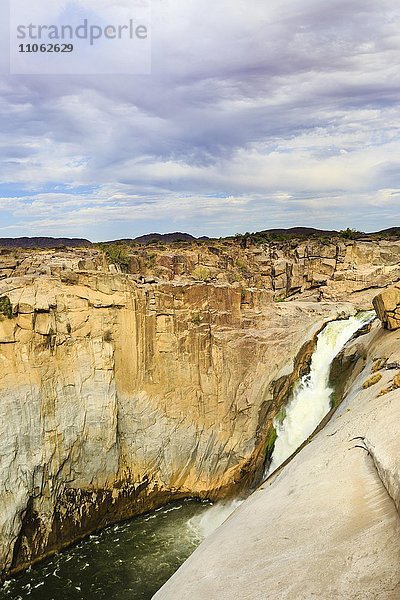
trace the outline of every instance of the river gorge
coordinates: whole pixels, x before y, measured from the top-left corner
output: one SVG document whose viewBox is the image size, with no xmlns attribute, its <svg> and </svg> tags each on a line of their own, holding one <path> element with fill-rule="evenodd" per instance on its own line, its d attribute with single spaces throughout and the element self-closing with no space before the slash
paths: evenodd
<svg viewBox="0 0 400 600">
<path fill-rule="evenodd" d="M 120 597 L 150 598 L 206 536 L 201 527 L 187 526 L 213 510 L 206 502 L 232 504 L 232 499 L 246 499 L 221 527 L 212 532 L 157 595 L 160 599 L 235 597 L 229 584 L 233 566 L 223 556 L 235 558 L 241 598 L 259 598 L 261 578 L 253 573 L 282 572 L 285 557 L 295 551 L 289 543 L 278 544 L 280 521 L 278 506 L 285 506 L 295 532 L 299 530 L 296 548 L 301 548 L 300 519 L 311 528 L 301 494 L 315 486 L 313 461 L 323 461 L 331 483 L 343 467 L 341 445 L 364 446 L 350 441 L 353 408 L 347 404 L 361 393 L 382 403 L 395 396 L 396 356 L 396 294 L 390 291 L 391 305 L 386 299 L 374 301 L 379 318 L 394 331 L 384 330 L 373 312 L 354 317 L 360 311 L 371 311 L 373 298 L 400 279 L 398 242 L 304 242 L 263 246 L 209 245 L 133 251 L 128 273 L 123 273 L 99 251 L 84 249 L 4 257 L 0 296 L 6 298 L 0 328 L 2 420 L 0 480 L 2 573 L 5 580 L 34 567 L 3 587 L 0 598 L 50 598 L 57 594 L 58 575 L 75 598 L 104 597 L 117 593 Z M 309 598 L 315 591 L 312 572 L 309 585 L 274 588 L 274 577 L 269 577 L 270 597 Z M 374 486 L 392 478 L 382 451 L 377 452 Z M 337 379 L 335 412 L 315 431 L 331 407 L 330 366 L 333 360 Z M 373 434 L 364 449 L 356 448 L 358 462 L 376 454 Z M 340 490 L 345 495 L 365 467 L 356 464 L 353 479 Z M 396 531 L 398 516 L 386 507 L 384 514 L 390 516 L 390 532 Z M 331 552 L 343 553 L 342 541 L 330 541 Z M 336 442 L 338 465 L 327 466 L 337 454 L 324 447 Z M 268 564 L 258 565 L 264 546 L 269 549 Z M 301 573 L 301 562 L 318 550 L 308 549 L 293 572 Z M 357 575 L 370 564 L 365 557 L 357 563 Z M 378 581 L 388 571 L 377 561 Z M 262 539 L 255 534 L 262 518 L 264 530 Z M 361 500 L 352 499 L 356 512 L 363 507 Z M 302 449 L 292 460 L 286 460 L 300 445 Z M 354 438 L 367 438 L 355 427 Z M 266 466 L 270 475 L 260 487 Z M 361 521 L 357 526 L 357 535 L 365 532 Z M 306 476 L 301 475 L 304 460 L 308 464 Z M 343 441 L 336 424 L 343 424 Z M 87 561 L 87 574 L 78 575 Z M 311 411 L 315 417 L 303 427 Z M 333 509 L 329 517 L 341 521 Z M 348 597 L 339 585 L 339 597 Z M 321 340 L 326 342 L 321 361 Z M 361 337 L 351 337 L 362 327 Z M 251 572 L 252 586 L 244 574 Z"/>
</svg>

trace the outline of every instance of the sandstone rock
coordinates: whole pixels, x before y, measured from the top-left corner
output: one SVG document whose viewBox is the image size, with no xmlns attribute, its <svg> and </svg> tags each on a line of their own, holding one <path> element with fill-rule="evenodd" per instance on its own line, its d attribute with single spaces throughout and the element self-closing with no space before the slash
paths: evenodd
<svg viewBox="0 0 400 600">
<path fill-rule="evenodd" d="M 15 341 L 15 323 L 13 319 L 9 319 L 2 317 L 4 318 L 0 318 L 0 344 L 11 343 Z"/>
<path fill-rule="evenodd" d="M 369 377 L 363 384 L 363 388 L 366 389 L 374 385 L 379 382 L 382 378 L 382 374 L 380 373 L 376 373 Z"/>
<path fill-rule="evenodd" d="M 399 265 L 400 241 L 372 241 L 312 240 L 300 242 L 293 241 L 255 245 L 248 239 L 244 246 L 233 240 L 214 241 L 200 245 L 196 242 L 179 247 L 167 244 L 133 248 L 129 255 L 128 272 L 151 281 L 169 280 L 188 283 L 193 280 L 194 272 L 199 265 L 208 270 L 208 275 L 213 281 L 230 282 L 243 282 L 244 287 L 257 287 L 268 290 L 277 290 L 279 298 L 296 295 L 307 298 L 310 290 L 319 287 L 325 298 L 335 301 L 346 300 L 350 294 L 360 304 L 368 305 L 373 295 L 373 288 L 377 286 L 385 287 L 400 280 L 400 269 Z M 39 276 L 50 273 L 56 277 L 66 277 L 65 281 L 76 284 L 75 274 L 83 271 L 87 273 L 111 273 L 118 276 L 121 269 L 116 265 L 108 265 L 103 254 L 95 249 L 67 249 L 54 251 L 34 251 L 18 255 L 14 253 L 3 257 L 4 264 L 17 265 L 13 268 L 0 270 L 0 279 L 26 275 Z"/>
<path fill-rule="evenodd" d="M 33 326 L 33 321 L 32 314 L 19 314 L 17 320 L 17 326 L 24 330 L 32 330 Z"/>
<path fill-rule="evenodd" d="M 16 260 L 12 258 L 4 259 L 6 258 L 1 258 L 0 261 L 0 270 L 6 269 L 12 271 L 17 267 L 17 263 L 18 264 Z"/>
<path fill-rule="evenodd" d="M 55 329 L 55 320 L 53 316 L 49 314 L 45 313 L 39 313 L 35 315 L 35 323 L 34 328 L 35 332 L 44 335 L 49 335 L 50 333 L 54 333 Z"/>
<path fill-rule="evenodd" d="M 379 318 L 386 329 L 393 330 L 400 328 L 400 284 L 398 284 L 385 290 L 378 294 L 373 300 L 373 304 Z"/>
<path fill-rule="evenodd" d="M 94 260 L 90 259 L 85 259 L 78 261 L 78 269 L 81 270 L 88 271 L 93 270 L 97 270 L 97 266 Z"/>
</svg>

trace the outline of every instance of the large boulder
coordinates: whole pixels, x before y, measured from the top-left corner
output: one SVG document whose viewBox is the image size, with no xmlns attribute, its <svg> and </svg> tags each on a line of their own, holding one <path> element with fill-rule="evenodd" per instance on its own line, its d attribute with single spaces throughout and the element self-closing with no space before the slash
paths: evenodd
<svg viewBox="0 0 400 600">
<path fill-rule="evenodd" d="M 395 330 L 400 328 L 400 283 L 398 283 L 380 293 L 373 299 L 373 305 L 379 318 L 386 329 Z"/>
</svg>

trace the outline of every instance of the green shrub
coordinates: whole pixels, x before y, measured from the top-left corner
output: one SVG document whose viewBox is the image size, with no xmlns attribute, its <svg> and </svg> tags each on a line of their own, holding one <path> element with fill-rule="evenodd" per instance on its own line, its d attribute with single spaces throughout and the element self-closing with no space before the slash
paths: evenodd
<svg viewBox="0 0 400 600">
<path fill-rule="evenodd" d="M 210 272 L 206 267 L 198 266 L 193 270 L 192 275 L 196 280 L 205 281 L 206 281 L 210 279 Z"/>
<path fill-rule="evenodd" d="M 283 406 L 275 418 L 278 423 L 282 424 L 286 417 L 286 408 L 287 407 Z"/>
<path fill-rule="evenodd" d="M 147 252 L 145 256 L 145 265 L 147 269 L 151 269 L 155 267 L 156 263 L 157 255 L 157 253 L 153 252 Z"/>
<path fill-rule="evenodd" d="M 348 228 L 344 230 L 340 230 L 339 234 L 341 238 L 353 240 L 358 238 L 363 235 L 360 231 L 354 229 Z"/>
<path fill-rule="evenodd" d="M 118 245 L 111 244 L 109 245 L 104 244 L 99 246 L 103 252 L 104 252 L 109 263 L 120 267 L 123 272 L 127 272 L 129 267 L 130 258 L 127 252 L 125 247 Z"/>
<path fill-rule="evenodd" d="M 265 446 L 265 450 L 264 454 L 266 462 L 270 461 L 271 458 L 273 453 L 275 444 L 277 437 L 277 432 L 274 426 L 272 424 L 270 428 L 266 439 Z"/>
<path fill-rule="evenodd" d="M 227 273 L 227 277 L 228 281 L 230 284 L 242 281 L 243 278 L 241 274 L 235 271 L 230 271 Z"/>
<path fill-rule="evenodd" d="M 362 387 L 365 389 L 367 389 L 372 386 L 379 382 L 382 378 L 382 374 L 380 373 L 376 373 L 373 375 L 368 379 L 364 382 Z"/>
<path fill-rule="evenodd" d="M 240 257 L 239 257 L 236 262 L 236 265 L 239 270 L 247 270 L 248 266 L 248 264 L 246 260 Z"/>
<path fill-rule="evenodd" d="M 193 325 L 198 326 L 202 323 L 202 318 L 200 314 L 197 314 L 192 316 L 191 321 Z"/>
<path fill-rule="evenodd" d="M 0 315 L 1 315 L 7 318 L 11 319 L 13 315 L 13 311 L 11 302 L 7 296 L 4 296 L 0 298 Z"/>
</svg>

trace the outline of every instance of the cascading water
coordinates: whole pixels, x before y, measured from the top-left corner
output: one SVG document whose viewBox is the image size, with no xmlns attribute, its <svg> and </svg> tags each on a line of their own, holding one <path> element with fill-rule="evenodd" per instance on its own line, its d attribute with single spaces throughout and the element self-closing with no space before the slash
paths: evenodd
<svg viewBox="0 0 400 600">
<path fill-rule="evenodd" d="M 244 502 L 240 500 L 233 500 L 227 503 L 218 503 L 213 505 L 209 508 L 191 518 L 188 524 L 191 529 L 196 533 L 199 538 L 206 538 L 214 531 Z"/>
<path fill-rule="evenodd" d="M 286 413 L 283 420 L 275 419 L 274 424 L 277 435 L 271 461 L 266 475 L 271 473 L 296 451 L 315 429 L 329 411 L 331 407 L 331 396 L 333 391 L 329 386 L 329 378 L 332 361 L 356 332 L 368 323 L 372 321 L 376 315 L 373 311 L 365 311 L 345 320 L 335 321 L 329 323 L 318 336 L 317 343 L 311 362 L 310 372 L 302 378 L 299 384 L 294 391 L 292 398 L 286 408 Z"/>
<path fill-rule="evenodd" d="M 309 374 L 302 378 L 294 393 L 293 398 L 286 408 L 286 414 L 281 423 L 277 418 L 274 423 L 277 435 L 271 462 L 267 474 L 272 472 L 278 467 L 308 438 L 331 408 L 331 396 L 333 391 L 329 386 L 329 378 L 332 361 L 356 332 L 376 317 L 375 311 L 365 311 L 347 319 L 330 322 L 318 336 L 315 350 L 312 357 Z M 200 514 L 193 517 L 189 522 L 189 526 L 202 538 L 206 537 L 225 521 L 228 517 L 242 502 L 237 499 L 227 504 L 217 503 Z"/>
</svg>

